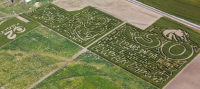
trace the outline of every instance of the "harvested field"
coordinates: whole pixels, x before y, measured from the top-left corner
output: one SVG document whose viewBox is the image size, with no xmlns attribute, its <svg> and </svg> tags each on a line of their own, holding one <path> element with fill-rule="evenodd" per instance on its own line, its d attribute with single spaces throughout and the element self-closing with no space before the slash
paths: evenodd
<svg viewBox="0 0 200 89">
<path fill-rule="evenodd" d="M 80 10 L 80 9 L 85 7 L 89 5 L 97 8 L 103 11 L 116 17 L 133 25 L 142 29 L 144 29 L 151 25 L 153 23 L 162 16 L 146 9 L 133 4 L 128 2 L 129 1 L 123 0 L 89 0 L 58 0 L 53 3 L 65 9 L 70 11 L 75 10 Z"/>
<path fill-rule="evenodd" d="M 178 74 L 177 77 L 176 77 L 167 85 L 166 85 L 164 89 L 199 89 L 200 85 L 199 86 L 200 79 L 199 77 L 200 73 L 200 62 L 199 58 L 200 60 L 200 55 L 199 55 L 189 64 L 188 65 L 184 70 L 183 68 L 183 71 Z"/>
</svg>

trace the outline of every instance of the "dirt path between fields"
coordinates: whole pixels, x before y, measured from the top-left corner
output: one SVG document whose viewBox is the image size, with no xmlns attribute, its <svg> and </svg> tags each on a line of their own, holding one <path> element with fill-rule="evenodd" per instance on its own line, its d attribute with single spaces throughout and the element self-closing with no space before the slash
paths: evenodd
<svg viewBox="0 0 200 89">
<path fill-rule="evenodd" d="M 28 23 L 30 21 L 20 16 L 15 17 L 22 21 L 26 23 Z"/>
<path fill-rule="evenodd" d="M 108 32 L 96 40 L 92 42 L 92 43 L 85 47 L 87 49 L 88 48 L 103 38 L 114 31 L 115 30 L 125 24 L 127 23 L 125 22 L 123 22 L 123 23 L 119 25 L 112 30 Z"/>
<path fill-rule="evenodd" d="M 44 80 L 56 72 L 64 67 L 70 63 L 80 55 L 88 50 L 86 49 L 82 49 L 82 50 L 75 54 L 70 60 L 66 61 L 63 65 L 52 71 L 48 74 L 43 77 L 39 80 L 30 86 L 28 89 L 31 89 Z"/>
<path fill-rule="evenodd" d="M 195 58 L 194 58 L 192 62 L 187 65 L 179 74 L 166 85 L 163 89 L 200 89 L 200 83 L 199 85 L 200 81 L 200 54 Z"/>
<path fill-rule="evenodd" d="M 126 0 L 57 0 L 54 2 L 53 3 L 69 11 L 78 10 L 79 10 L 89 5 L 94 7 L 98 9 L 116 17 L 122 20 L 131 24 L 144 30 L 145 29 L 152 24 L 162 16 L 156 13 L 139 6 L 129 2 Z"/>
</svg>

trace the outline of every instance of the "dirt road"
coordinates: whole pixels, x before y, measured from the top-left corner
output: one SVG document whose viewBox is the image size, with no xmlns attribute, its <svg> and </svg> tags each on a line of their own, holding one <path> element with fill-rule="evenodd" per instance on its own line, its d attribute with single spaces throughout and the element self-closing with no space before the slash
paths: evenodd
<svg viewBox="0 0 200 89">
<path fill-rule="evenodd" d="M 186 66 L 171 82 L 164 87 L 164 89 L 200 89 L 200 83 L 199 85 L 200 81 L 200 55 L 199 55 L 194 59 L 193 60 L 193 61 Z"/>
<path fill-rule="evenodd" d="M 90 5 L 91 6 L 96 7 L 96 8 L 101 10 L 120 19 L 131 24 L 144 30 L 145 29 L 152 24 L 162 16 L 156 13 L 139 6 L 136 5 L 127 1 L 128 0 L 57 0 L 53 3 L 69 11 L 78 10 Z"/>
</svg>

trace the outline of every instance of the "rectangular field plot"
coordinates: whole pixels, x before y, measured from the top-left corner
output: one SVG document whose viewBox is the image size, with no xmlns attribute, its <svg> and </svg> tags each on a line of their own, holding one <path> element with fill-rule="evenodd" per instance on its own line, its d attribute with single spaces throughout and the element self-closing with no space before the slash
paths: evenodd
<svg viewBox="0 0 200 89">
<path fill-rule="evenodd" d="M 197 24 L 200 25 L 200 16 L 199 18 L 200 12 L 200 1 L 198 0 L 168 0 L 167 2 L 163 0 L 138 0 L 138 1 L 153 7 L 163 11 L 165 12 L 179 17 L 192 22 Z"/>
<path fill-rule="evenodd" d="M 117 66 L 112 64 L 113 63 L 108 62 L 101 57 L 98 56 L 90 52 L 85 52 L 77 58 L 71 63 L 65 67 L 55 73 L 43 81 L 35 87 L 32 89 L 156 89 L 156 87 L 133 75 L 124 70 Z"/>
<path fill-rule="evenodd" d="M 70 58 L 77 52 L 81 49 L 80 47 L 72 43 L 61 36 L 45 28 L 39 27 L 38 27 L 30 33 L 26 34 L 12 42 L 1 48 L 0 49 L 0 88 L 5 89 L 25 89 L 29 87 L 32 84 L 37 81 L 42 77 L 49 73 L 51 71 L 55 69 L 66 61 Z"/>
<path fill-rule="evenodd" d="M 17 38 L 18 37 L 19 37 L 24 34 L 28 32 L 38 26 L 40 24 L 35 23 L 37 22 L 31 21 L 27 23 L 20 20 L 16 18 L 11 18 L 13 19 L 10 19 L 0 25 L 0 47 L 5 44 Z"/>
<path fill-rule="evenodd" d="M 65 11 L 65 10 L 58 7 L 52 4 L 50 4 L 45 6 L 44 6 L 32 12 L 25 14 L 21 15 L 24 17 L 31 18 L 50 28 L 59 33 L 74 41 L 83 46 L 87 46 L 87 45 L 103 35 L 116 27 L 123 22 L 112 16 L 98 10 L 94 8 L 89 6 L 82 9 L 83 10 L 68 12 L 70 11 Z"/>
<path fill-rule="evenodd" d="M 178 23 L 165 18 L 161 18 L 155 23 L 144 31 L 131 25 L 127 24 L 124 25 L 107 36 L 89 48 L 93 52 L 101 56 L 132 73 L 149 82 L 160 88 L 161 88 L 168 82 L 187 64 L 199 53 L 199 40 L 200 36 L 196 33 L 190 29 L 185 26 Z"/>
</svg>

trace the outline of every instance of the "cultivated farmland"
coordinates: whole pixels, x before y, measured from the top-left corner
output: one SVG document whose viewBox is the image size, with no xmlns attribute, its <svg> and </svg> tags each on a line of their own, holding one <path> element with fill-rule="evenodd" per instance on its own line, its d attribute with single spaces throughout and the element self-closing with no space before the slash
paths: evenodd
<svg viewBox="0 0 200 89">
<path fill-rule="evenodd" d="M 121 27 L 104 38 L 95 44 L 91 47 L 89 49 L 95 53 L 116 64 L 132 73 L 149 82 L 160 88 L 161 88 L 169 81 L 188 63 L 199 53 L 199 35 L 190 29 L 178 23 L 166 18 L 162 18 L 155 23 L 144 31 L 140 29 L 129 24 L 126 24 Z"/>
<path fill-rule="evenodd" d="M 123 22 L 112 16 L 98 10 L 94 8 L 89 6 L 79 11 L 75 11 L 71 12 L 66 11 L 52 4 L 50 4 L 45 6 L 44 6 L 34 11 L 27 14 L 23 14 L 22 16 L 28 18 L 26 17 L 31 18 L 39 22 L 48 27 L 61 34 L 74 41 L 83 46 L 87 46 L 90 43 L 103 35 L 113 29 L 117 26 Z"/>
<path fill-rule="evenodd" d="M 200 1 L 198 0 L 166 0 L 168 1 L 164 0 L 137 0 L 143 3 L 156 8 L 168 13 L 179 17 L 192 22 L 197 24 L 200 25 Z"/>
<path fill-rule="evenodd" d="M 89 50 L 103 57 L 113 63 L 125 69 L 131 73 L 135 75 L 160 88 L 161 88 L 167 83 L 187 64 L 199 53 L 199 47 L 200 43 L 198 34 L 187 27 L 181 24 L 166 18 L 162 18 L 157 21 L 152 25 L 145 30 L 142 30 L 126 22 L 123 26 L 121 20 L 116 19 L 116 18 L 94 8 L 90 6 L 84 8 L 80 10 L 70 12 L 60 8 L 52 4 L 50 4 L 41 7 L 32 12 L 27 13 L 20 16 L 28 19 L 32 19 L 50 28 L 56 32 L 81 45 L 86 46 L 93 42 L 107 33 L 113 29 L 113 31 L 105 37 L 90 47 L 89 46 Z M 115 29 L 118 25 L 122 25 L 122 26 Z"/>
<path fill-rule="evenodd" d="M 63 88 L 70 89 L 155 89 L 157 88 L 139 78 L 131 74 L 117 66 L 103 59 L 103 58 L 96 55 L 88 51 L 88 52 L 85 53 L 81 55 L 71 63 L 70 64 L 49 77 L 45 80 L 33 88 L 36 89 L 59 89 Z"/>
<path fill-rule="evenodd" d="M 18 39 L 0 48 L 0 88 L 11 89 L 23 89 L 28 88 L 31 84 L 35 82 L 48 73 L 56 68 L 61 65 L 70 58 L 78 51 L 81 49 L 81 48 L 67 40 L 61 36 L 45 28 L 41 27 L 35 29 L 29 33 L 24 35 Z"/>
</svg>

